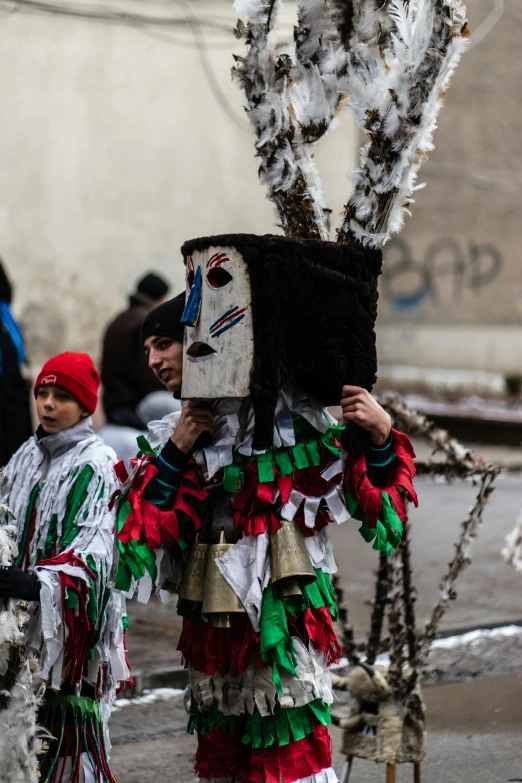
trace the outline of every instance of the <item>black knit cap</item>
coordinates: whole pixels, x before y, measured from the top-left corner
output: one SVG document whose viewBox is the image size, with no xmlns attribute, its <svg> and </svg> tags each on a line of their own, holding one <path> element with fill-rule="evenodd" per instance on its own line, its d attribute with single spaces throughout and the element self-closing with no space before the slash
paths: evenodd
<svg viewBox="0 0 522 783">
<path fill-rule="evenodd" d="M 181 320 L 185 304 L 185 291 L 174 298 L 163 303 L 149 312 L 142 323 L 141 332 L 143 343 L 149 336 L 155 336 L 168 337 L 183 343 L 184 329 Z"/>
<path fill-rule="evenodd" d="M 235 248 L 242 254 L 247 266 L 251 285 L 254 349 L 254 363 L 250 386 L 251 399 L 255 414 L 254 449 L 265 449 L 272 446 L 275 411 L 280 388 L 294 379 L 309 393 L 325 405 L 338 405 L 343 384 L 352 384 L 371 390 L 376 380 L 377 367 L 375 325 L 377 310 L 377 280 L 381 271 L 382 253 L 358 244 L 345 244 L 271 236 L 233 234 L 194 239 L 184 244 L 182 250 L 185 261 L 195 251 L 203 251 L 210 247 Z"/>
<path fill-rule="evenodd" d="M 168 293 L 170 286 L 162 277 L 154 273 L 148 273 L 137 283 L 137 292 L 149 298 L 153 301 L 157 301 L 163 298 Z"/>
</svg>

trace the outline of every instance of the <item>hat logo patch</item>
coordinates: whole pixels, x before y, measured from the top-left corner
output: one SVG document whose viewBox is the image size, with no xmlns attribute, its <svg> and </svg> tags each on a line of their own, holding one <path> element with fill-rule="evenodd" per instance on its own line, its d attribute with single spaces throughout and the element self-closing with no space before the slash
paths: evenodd
<svg viewBox="0 0 522 783">
<path fill-rule="evenodd" d="M 40 385 L 56 385 L 57 379 L 56 375 L 48 375 L 41 379 Z"/>
</svg>

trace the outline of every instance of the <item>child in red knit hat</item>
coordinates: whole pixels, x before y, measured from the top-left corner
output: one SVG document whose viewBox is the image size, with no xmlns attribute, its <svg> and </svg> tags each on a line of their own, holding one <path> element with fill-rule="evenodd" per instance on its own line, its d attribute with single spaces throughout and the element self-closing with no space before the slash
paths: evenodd
<svg viewBox="0 0 522 783">
<path fill-rule="evenodd" d="M 19 553 L 15 564 L 0 569 L 0 598 L 15 598 L 30 601 L 32 643 L 39 652 L 43 680 L 47 682 L 46 697 L 37 720 L 54 736 L 39 764 L 42 783 L 116 781 L 109 768 L 107 722 L 118 687 L 129 678 L 124 641 L 125 601 L 122 595 L 108 586 L 113 561 L 115 516 L 108 505 L 115 486 L 113 467 L 117 457 L 93 431 L 91 416 L 97 407 L 100 377 L 88 354 L 65 352 L 50 359 L 39 374 L 34 387 L 39 423 L 36 433 L 13 456 L 1 475 L 0 501 L 14 513 Z M 13 518 L 0 515 L 0 524 L 13 524 Z"/>
</svg>

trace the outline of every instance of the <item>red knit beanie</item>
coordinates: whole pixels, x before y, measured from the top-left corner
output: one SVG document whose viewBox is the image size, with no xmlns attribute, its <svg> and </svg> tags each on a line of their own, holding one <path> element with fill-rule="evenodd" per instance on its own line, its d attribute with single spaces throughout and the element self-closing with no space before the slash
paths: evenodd
<svg viewBox="0 0 522 783">
<path fill-rule="evenodd" d="M 55 385 L 67 390 L 91 415 L 95 411 L 98 401 L 98 391 L 100 384 L 100 376 L 91 358 L 88 354 L 72 352 L 64 352 L 50 359 L 46 362 L 36 380 L 34 388 L 34 394 L 36 398 L 39 387 L 46 385 Z"/>
</svg>

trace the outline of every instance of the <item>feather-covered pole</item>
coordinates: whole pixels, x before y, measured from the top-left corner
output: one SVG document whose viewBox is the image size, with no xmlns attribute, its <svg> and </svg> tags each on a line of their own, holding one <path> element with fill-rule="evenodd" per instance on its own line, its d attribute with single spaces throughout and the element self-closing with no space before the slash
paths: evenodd
<svg viewBox="0 0 522 783">
<path fill-rule="evenodd" d="M 26 636 L 26 628 L 28 616 L 19 603 L 10 599 L 0 599 L 0 783 L 36 783 L 40 778 L 38 766 L 38 755 L 43 751 L 43 743 L 39 735 L 36 720 L 42 693 L 35 694 L 33 684 L 33 675 L 38 669 L 37 661 L 30 654 Z M 11 526 L 0 527 L 0 566 L 8 566 L 17 555 L 17 548 L 15 542 L 16 528 Z M 4 506 L 0 506 L 0 513 L 4 519 L 9 516 L 9 510 Z"/>
<path fill-rule="evenodd" d="M 375 594 L 372 611 L 370 632 L 366 649 L 366 659 L 368 664 L 373 664 L 380 651 L 383 625 L 386 607 L 388 602 L 388 597 L 390 582 L 390 564 L 388 558 L 384 555 L 380 555 L 379 568 L 376 581 Z"/>
<path fill-rule="evenodd" d="M 344 97 L 339 82 L 345 76 L 347 53 L 341 45 L 339 30 L 336 24 L 336 12 L 329 0 L 299 0 L 297 24 L 294 28 L 295 63 L 291 73 L 291 84 L 289 90 L 291 109 L 299 131 L 295 139 L 297 163 L 308 186 L 308 195 L 312 201 L 317 222 L 323 239 L 330 239 L 330 205 L 314 160 L 314 146 L 329 130 Z"/>
<path fill-rule="evenodd" d="M 409 658 L 413 671 L 402 692 L 405 699 L 414 691 L 426 667 L 431 646 L 437 635 L 440 622 L 450 605 L 451 601 L 456 599 L 455 585 L 460 573 L 471 563 L 471 548 L 480 528 L 484 510 L 494 489 L 494 482 L 501 469 L 497 466 L 489 464 L 449 436 L 446 431 L 439 429 L 422 414 L 412 409 L 397 398 L 391 395 L 381 398 L 381 403 L 391 415 L 395 423 L 404 433 L 414 436 L 423 436 L 433 447 L 435 452 L 443 452 L 446 456 L 445 463 L 426 462 L 416 466 L 425 468 L 420 472 L 444 475 L 449 482 L 455 477 L 466 478 L 471 476 L 478 485 L 478 491 L 474 502 L 460 527 L 460 532 L 454 547 L 454 555 L 440 584 L 439 598 L 433 609 L 431 616 L 423 631 L 418 638 L 417 645 L 413 645 L 409 627 Z M 408 581 L 409 566 L 405 561 L 403 577 Z M 410 625 L 406 614 L 407 626 Z"/>
<path fill-rule="evenodd" d="M 330 207 L 314 160 L 313 145 L 328 127 L 339 103 L 337 82 L 334 72 L 324 79 L 317 62 L 326 60 L 317 56 L 322 49 L 326 28 L 330 29 L 329 39 L 335 36 L 335 28 L 325 24 L 328 7 L 323 0 L 303 0 L 295 36 L 300 57 L 295 57 L 288 42 L 278 39 L 275 28 L 277 16 L 281 6 L 280 0 L 236 0 L 235 6 L 240 18 L 236 30 L 237 38 L 245 38 L 248 49 L 245 57 L 235 57 L 235 66 L 232 72 L 245 92 L 249 118 L 255 130 L 257 154 L 261 161 L 259 172 L 262 180 L 267 186 L 269 199 L 275 204 L 285 235 L 329 239 Z"/>
<path fill-rule="evenodd" d="M 405 656 L 405 647 L 406 637 L 402 614 L 403 604 L 403 586 L 402 571 L 399 551 L 396 551 L 390 559 L 390 592 L 389 599 L 388 620 L 390 635 L 390 644 L 389 649 L 390 663 L 387 678 L 394 692 L 398 693 L 401 689 Z"/>
<path fill-rule="evenodd" d="M 351 665 L 357 665 L 360 661 L 358 646 L 355 640 L 354 629 L 349 620 L 349 616 L 348 607 L 344 595 L 344 591 L 341 586 L 338 574 L 333 574 L 332 581 L 334 587 L 339 618 L 339 636 L 341 643 L 343 654 L 347 658 Z"/>
<path fill-rule="evenodd" d="M 460 0 L 385 0 L 378 9 L 375 0 L 360 0 L 354 12 L 347 83 L 350 104 L 362 129 L 368 134 L 369 141 L 360 151 L 360 167 L 354 175 L 355 190 L 346 208 L 338 239 L 345 242 L 357 239 L 365 245 L 381 247 L 393 232 L 399 231 L 412 203 L 418 169 L 433 146 L 433 133 L 440 108 L 454 71 L 467 44 L 468 30 L 465 7 Z"/>
</svg>

